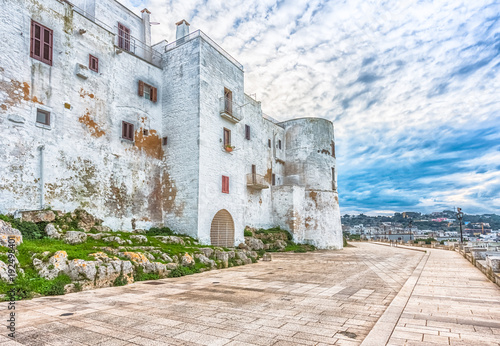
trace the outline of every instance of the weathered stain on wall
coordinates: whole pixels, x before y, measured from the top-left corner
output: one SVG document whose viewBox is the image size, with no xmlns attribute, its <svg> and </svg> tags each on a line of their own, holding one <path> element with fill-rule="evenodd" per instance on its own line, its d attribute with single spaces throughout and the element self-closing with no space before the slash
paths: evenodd
<svg viewBox="0 0 500 346">
<path fill-rule="evenodd" d="M 101 128 L 92 118 L 89 110 L 87 108 L 85 114 L 78 118 L 80 123 L 81 123 L 86 126 L 86 127 L 90 133 L 91 136 L 98 138 L 104 135 L 105 135 L 105 133 Z"/>
<path fill-rule="evenodd" d="M 34 103 L 43 104 L 42 102 L 38 100 L 36 96 L 30 97 L 30 85 L 26 82 L 20 82 L 16 80 L 4 81 L 0 81 L 0 92 L 6 93 L 6 98 L 2 102 L 0 108 L 4 111 L 8 110 L 10 107 L 18 105 L 23 101 L 34 102 Z M 0 68 L 0 72 L 3 72 L 3 68 Z"/>
<path fill-rule="evenodd" d="M 139 150 L 143 152 L 150 157 L 158 160 L 162 160 L 164 152 L 162 145 L 162 140 L 158 134 L 156 130 L 147 130 L 147 134 L 145 134 L 145 129 L 141 127 L 135 131 L 135 147 Z"/>
</svg>

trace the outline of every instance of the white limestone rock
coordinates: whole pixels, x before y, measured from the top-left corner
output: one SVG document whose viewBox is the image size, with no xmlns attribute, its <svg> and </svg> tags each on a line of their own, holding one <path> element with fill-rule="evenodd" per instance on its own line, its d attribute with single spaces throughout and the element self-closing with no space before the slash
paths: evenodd
<svg viewBox="0 0 500 346">
<path fill-rule="evenodd" d="M 97 272 L 96 266 L 96 262 L 92 261 L 87 261 L 80 259 L 75 259 L 68 262 L 68 267 L 66 272 L 70 278 L 74 281 L 85 280 L 89 280 L 89 281 L 93 280 L 96 276 Z"/>
<path fill-rule="evenodd" d="M 199 249 L 205 256 L 209 258 L 210 257 L 213 255 L 214 251 L 214 249 L 210 248 L 202 248 L 200 249 Z"/>
<path fill-rule="evenodd" d="M 254 250 L 259 250 L 264 249 L 264 243 L 259 239 L 251 237 L 245 237 L 245 243 L 248 247 L 249 249 Z"/>
<path fill-rule="evenodd" d="M 65 243 L 74 245 L 75 244 L 79 244 L 84 243 L 87 239 L 87 234 L 83 232 L 77 231 L 68 231 L 64 236 L 64 241 Z"/>
<path fill-rule="evenodd" d="M 37 211 L 26 211 L 20 212 L 21 218 L 22 221 L 33 222 L 33 223 L 46 222 L 51 222 L 55 220 L 56 216 L 56 214 L 51 210 L 39 210 Z"/>
<path fill-rule="evenodd" d="M 130 238 L 131 239 L 136 241 L 140 243 L 147 243 L 148 241 L 147 237 L 143 235 L 131 235 Z"/>
<path fill-rule="evenodd" d="M 157 239 L 166 244 L 176 244 L 185 245 L 185 244 L 184 240 L 179 237 L 173 236 L 156 236 Z"/>
<path fill-rule="evenodd" d="M 21 232 L 17 229 L 12 227 L 10 223 L 0 220 L 0 245 L 3 246 L 8 247 L 9 243 L 9 237 L 14 240 L 15 245 L 17 246 L 21 244 L 22 242 L 22 236 Z"/>
<path fill-rule="evenodd" d="M 49 238 L 58 239 L 62 239 L 63 237 L 63 232 L 58 226 L 51 223 L 49 223 L 45 228 L 45 232 L 46 232 Z"/>
<path fill-rule="evenodd" d="M 191 255 L 187 253 L 184 253 L 186 254 L 182 256 L 181 261 L 181 265 L 184 266 L 191 266 L 195 264 L 195 261 Z"/>
<path fill-rule="evenodd" d="M 216 265 L 215 261 L 210 259 L 204 255 L 202 254 L 195 254 L 195 258 L 196 258 L 202 263 L 211 267 L 215 267 Z"/>
<path fill-rule="evenodd" d="M 46 263 L 41 260 L 36 258 L 33 259 L 33 264 L 35 268 L 38 272 L 40 276 L 44 278 L 49 280 L 53 279 L 58 276 L 60 272 L 68 273 L 68 257 L 66 251 L 57 251 Z"/>
</svg>

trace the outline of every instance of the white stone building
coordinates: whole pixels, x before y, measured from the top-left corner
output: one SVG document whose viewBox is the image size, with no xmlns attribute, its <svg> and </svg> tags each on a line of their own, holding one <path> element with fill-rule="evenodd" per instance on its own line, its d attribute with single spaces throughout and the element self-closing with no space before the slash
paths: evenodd
<svg viewBox="0 0 500 346">
<path fill-rule="evenodd" d="M 325 119 L 303 118 L 278 123 L 262 114 L 260 103 L 244 93 L 244 67 L 201 31 L 189 33 L 189 25 L 185 20 L 177 23 L 177 39 L 170 44 L 164 41 L 151 45 L 150 12 L 144 8 L 141 18 L 114 0 L 3 0 L 0 22 L 4 47 L 0 53 L 0 213 L 49 208 L 68 211 L 81 207 L 101 218 L 113 229 L 149 228 L 155 225 L 163 225 L 198 238 L 204 243 L 229 246 L 243 241 L 244 227 L 272 227 L 278 225 L 292 232 L 296 241 L 312 243 L 322 248 L 342 248 L 342 237 L 336 180 L 333 124 Z"/>
</svg>

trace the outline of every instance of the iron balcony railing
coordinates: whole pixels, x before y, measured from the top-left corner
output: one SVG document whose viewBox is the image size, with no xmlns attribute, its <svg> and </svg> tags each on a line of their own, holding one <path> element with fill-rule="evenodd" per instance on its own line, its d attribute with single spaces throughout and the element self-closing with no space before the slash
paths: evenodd
<svg viewBox="0 0 500 346">
<path fill-rule="evenodd" d="M 249 173 L 246 177 L 247 181 L 247 186 L 254 189 L 265 189 L 269 188 L 269 184 L 266 180 L 264 176 L 257 174 L 253 173 Z"/>
<path fill-rule="evenodd" d="M 111 26 L 101 20 L 97 19 L 95 15 L 75 5 L 70 2 L 74 11 L 80 14 L 90 21 L 111 33 L 115 35 L 114 44 L 121 49 L 137 56 L 153 64 L 158 67 L 161 67 L 161 61 L 162 57 L 160 53 L 144 42 L 128 34 L 120 34 L 118 26 Z"/>
<path fill-rule="evenodd" d="M 219 105 L 220 115 L 224 118 L 234 123 L 236 123 L 242 120 L 241 111 L 241 107 L 240 107 L 229 98 L 225 97 L 221 97 L 219 100 Z"/>
<path fill-rule="evenodd" d="M 214 48 L 221 54 L 224 56 L 236 66 L 243 71 L 244 68 L 242 64 L 240 63 L 227 52 L 208 36 L 200 30 L 197 30 L 169 44 L 165 48 L 166 52 L 180 46 L 185 43 L 190 41 L 195 38 L 200 37 L 202 38 Z"/>
</svg>

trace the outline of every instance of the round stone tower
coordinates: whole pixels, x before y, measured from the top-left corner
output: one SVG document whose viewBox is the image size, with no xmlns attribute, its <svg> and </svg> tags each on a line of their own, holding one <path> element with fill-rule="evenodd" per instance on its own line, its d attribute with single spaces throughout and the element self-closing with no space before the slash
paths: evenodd
<svg viewBox="0 0 500 346">
<path fill-rule="evenodd" d="M 293 220 L 289 225 L 296 241 L 310 243 L 320 248 L 330 248 L 341 249 L 343 244 L 336 179 L 334 130 L 332 122 L 319 118 L 302 118 L 286 121 L 280 124 L 285 128 L 285 151 L 286 159 L 285 165 L 283 194 L 289 186 L 290 196 L 287 200 L 292 201 L 293 206 L 287 211 L 287 216 Z"/>
</svg>

